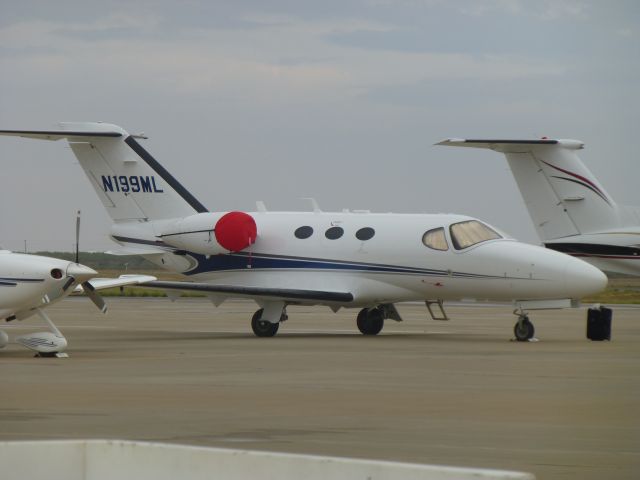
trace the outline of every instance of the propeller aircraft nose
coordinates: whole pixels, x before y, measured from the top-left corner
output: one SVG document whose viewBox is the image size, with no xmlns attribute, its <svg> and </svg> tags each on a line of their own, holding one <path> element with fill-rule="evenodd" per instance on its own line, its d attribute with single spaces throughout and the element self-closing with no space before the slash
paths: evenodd
<svg viewBox="0 0 640 480">
<path fill-rule="evenodd" d="M 73 263 L 69 263 L 66 273 L 68 277 L 72 277 L 79 283 L 84 282 L 98 275 L 98 272 L 89 267 L 81 264 Z"/>
</svg>

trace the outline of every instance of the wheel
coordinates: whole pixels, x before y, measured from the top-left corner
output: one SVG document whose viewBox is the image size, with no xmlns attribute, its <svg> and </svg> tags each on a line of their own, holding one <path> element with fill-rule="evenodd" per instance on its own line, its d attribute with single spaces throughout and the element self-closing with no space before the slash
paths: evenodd
<svg viewBox="0 0 640 480">
<path fill-rule="evenodd" d="M 279 328 L 279 323 L 272 323 L 265 320 L 260 320 L 264 309 L 258 309 L 252 317 L 251 324 L 252 329 L 255 335 L 259 337 L 273 337 L 277 332 Z"/>
<path fill-rule="evenodd" d="M 533 325 L 527 316 L 521 316 L 514 326 L 514 334 L 517 341 L 527 341 L 534 337 L 535 330 Z"/>
<path fill-rule="evenodd" d="M 365 308 L 360 311 L 357 317 L 357 326 L 361 333 L 365 335 L 377 335 L 382 330 L 384 323 L 384 318 L 381 311 L 378 308 L 369 310 Z"/>
</svg>

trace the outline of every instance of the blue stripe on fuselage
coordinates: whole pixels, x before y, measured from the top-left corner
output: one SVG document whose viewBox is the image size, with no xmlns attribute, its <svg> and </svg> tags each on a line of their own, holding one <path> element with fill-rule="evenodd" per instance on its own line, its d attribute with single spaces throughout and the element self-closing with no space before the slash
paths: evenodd
<svg viewBox="0 0 640 480">
<path fill-rule="evenodd" d="M 337 270 L 366 271 L 382 273 L 414 273 L 443 276 L 449 273 L 445 271 L 432 270 L 361 263 L 354 263 L 338 261 L 331 261 L 309 258 L 251 255 L 243 253 L 214 255 L 209 257 L 192 253 L 188 254 L 197 261 L 197 266 L 184 274 L 191 275 L 215 271 L 221 271 L 255 269 L 293 269 L 316 270 Z"/>
<path fill-rule="evenodd" d="M 421 268 L 365 263 L 360 263 L 337 260 L 328 260 L 300 257 L 289 257 L 265 254 L 251 254 L 243 252 L 232 254 L 219 254 L 208 257 L 190 252 L 186 254 L 197 261 L 197 266 L 193 269 L 183 273 L 187 275 L 192 275 L 213 272 L 257 270 L 297 270 L 352 271 L 378 273 L 408 274 L 443 277 L 448 276 L 459 278 L 506 278 L 503 276 L 487 275 Z"/>
</svg>

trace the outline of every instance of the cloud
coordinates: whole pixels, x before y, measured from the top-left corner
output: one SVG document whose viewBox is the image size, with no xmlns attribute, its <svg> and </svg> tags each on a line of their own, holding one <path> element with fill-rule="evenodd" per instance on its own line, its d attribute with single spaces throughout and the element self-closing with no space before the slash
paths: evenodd
<svg viewBox="0 0 640 480">
<path fill-rule="evenodd" d="M 607 182 L 608 178 L 630 203 L 639 203 L 633 175 L 620 176 L 617 171 L 634 171 L 632 138 L 637 125 L 639 71 L 637 32 L 639 8 L 636 1 L 616 2 L 616 8 L 597 2 L 528 2 L 516 0 L 447 1 L 443 0 L 331 0 L 309 3 L 284 0 L 228 2 L 184 1 L 51 2 L 26 0 L 17 3 L 0 17 L 0 121 L 5 128 L 49 128 L 58 120 L 103 120 L 146 131 L 153 138 L 147 147 L 206 204 L 219 209 L 252 208 L 251 200 L 262 197 L 272 208 L 295 208 L 299 196 L 315 195 L 326 210 L 346 206 L 388 211 L 454 210 L 478 215 L 517 235 L 520 224 L 531 230 L 525 208 L 513 218 L 503 212 L 504 199 L 515 193 L 492 191 L 494 202 L 471 181 L 484 174 L 488 183 L 503 173 L 501 186 L 514 186 L 503 161 L 476 165 L 475 156 L 429 150 L 429 144 L 447 135 L 564 135 L 588 141 L 585 162 Z M 39 182 L 40 204 L 23 203 L 20 217 L 8 210 L 12 198 L 22 198 L 19 184 L 5 186 L 5 227 L 30 238 L 57 230 L 55 215 L 68 210 L 70 224 L 81 200 L 89 218 L 107 228 L 108 220 L 65 146 L 5 139 L 0 144 L 2 158 L 27 158 L 23 166 L 13 165 L 11 174 Z M 476 166 L 468 189 L 451 195 L 451 184 L 465 160 Z M 425 159 L 446 156 L 449 162 L 426 164 Z M 45 177 L 32 175 L 42 164 L 47 157 Z M 383 178 L 384 188 L 371 188 Z M 59 188 L 72 181 L 74 189 Z M 42 202 L 42 198 L 56 198 L 56 202 Z"/>
<path fill-rule="evenodd" d="M 99 85 L 109 82 L 128 86 L 133 89 L 148 89 L 173 93 L 203 95 L 212 93 L 256 101 L 267 101 L 275 95 L 278 101 L 295 101 L 311 94 L 349 96 L 370 88 L 408 85 L 428 80 L 477 79 L 511 79 L 562 74 L 564 67 L 549 61 L 543 62 L 512 55 L 480 55 L 380 50 L 366 50 L 327 42 L 327 34 L 346 34 L 363 31 L 387 34 L 395 33 L 384 23 L 351 20 L 296 22 L 282 16 L 272 17 L 253 15 L 250 21 L 261 24 L 262 28 L 245 31 L 210 28 L 193 28 L 186 34 L 164 38 L 158 34 L 164 22 L 159 16 L 140 19 L 127 15 L 112 14 L 89 23 L 33 21 L 0 28 L 0 43 L 7 45 L 19 44 L 23 50 L 20 55 L 2 54 L 3 68 L 18 80 L 31 79 L 37 82 L 45 76 L 52 82 L 62 82 L 75 72 L 74 82 L 92 80 Z M 92 40 L 79 43 L 79 38 Z"/>
<path fill-rule="evenodd" d="M 455 2 L 452 6 L 463 14 L 478 17 L 490 15 L 505 14 L 512 16 L 526 16 L 544 20 L 575 19 L 586 20 L 589 16 L 589 6 L 586 2 L 578 0 L 565 0 L 561 1 L 547 0 L 540 2 L 529 2 L 525 0 L 486 0 L 480 1 Z"/>
<path fill-rule="evenodd" d="M 628 38 L 630 39 L 635 37 L 636 33 L 635 29 L 627 27 L 623 27 L 616 30 L 616 34 L 624 38 Z"/>
</svg>

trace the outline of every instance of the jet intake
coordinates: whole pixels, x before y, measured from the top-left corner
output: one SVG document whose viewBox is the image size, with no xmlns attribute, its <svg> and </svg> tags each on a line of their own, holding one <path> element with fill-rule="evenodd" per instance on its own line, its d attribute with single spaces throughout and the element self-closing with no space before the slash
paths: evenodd
<svg viewBox="0 0 640 480">
<path fill-rule="evenodd" d="M 215 213 L 209 212 L 197 214 L 183 218 L 168 226 L 162 233 L 160 237 L 164 243 L 178 249 L 201 254 L 208 255 L 242 251 L 254 243 L 257 236 L 257 227 L 254 218 L 245 212 L 234 211 L 225 213 Z"/>
</svg>

